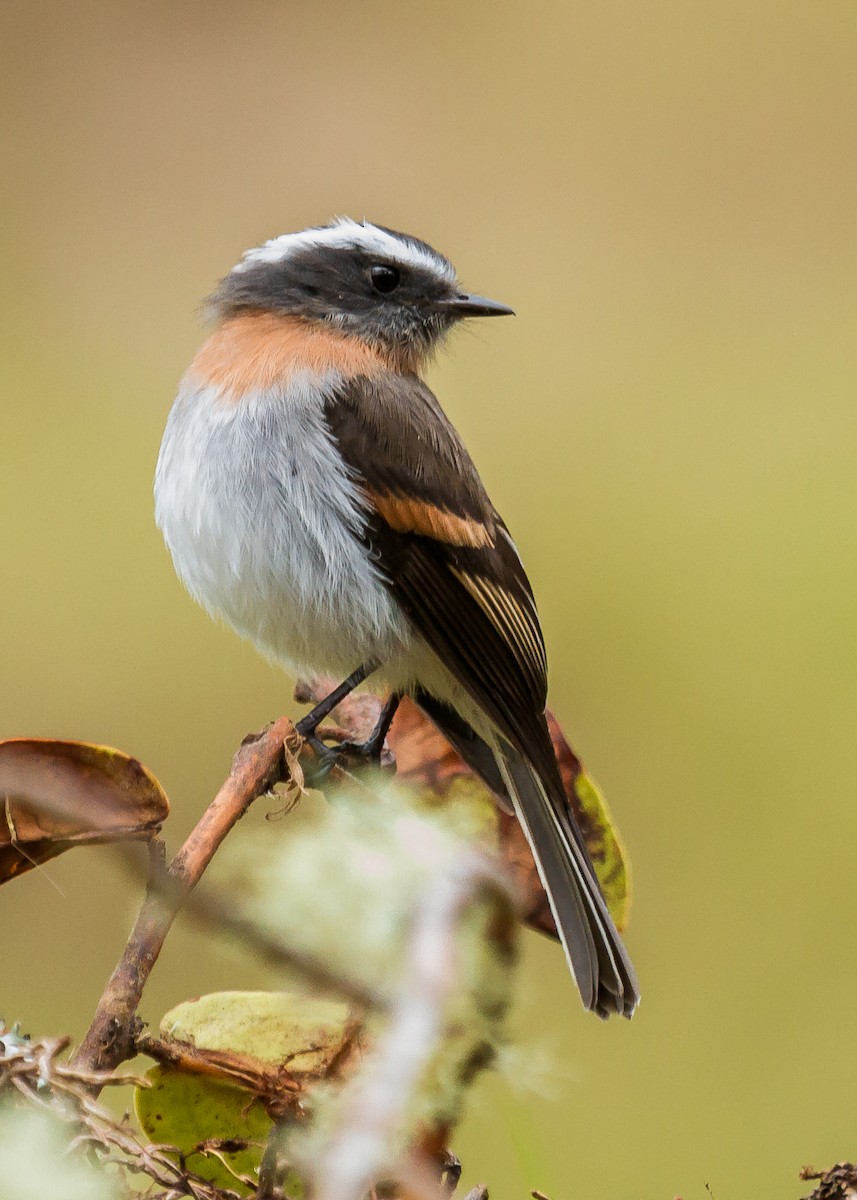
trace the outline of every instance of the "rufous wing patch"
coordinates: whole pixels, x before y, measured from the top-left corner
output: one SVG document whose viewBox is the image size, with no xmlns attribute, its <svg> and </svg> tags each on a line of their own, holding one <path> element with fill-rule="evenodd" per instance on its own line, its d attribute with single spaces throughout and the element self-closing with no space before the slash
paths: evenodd
<svg viewBox="0 0 857 1200">
<path fill-rule="evenodd" d="M 371 503 L 389 527 L 396 532 L 415 534 L 431 538 L 449 545 L 482 548 L 493 546 L 493 531 L 482 522 L 476 519 L 458 516 L 426 501 L 400 495 L 375 493 L 370 490 L 368 494 Z"/>
<path fill-rule="evenodd" d="M 389 365 L 380 352 L 361 340 L 322 323 L 269 312 L 252 311 L 240 313 L 224 321 L 211 335 L 198 352 L 188 371 L 198 385 L 214 387 L 223 394 L 237 399 L 249 392 L 283 385 L 295 373 L 305 371 L 320 375 L 335 372 L 345 379 L 357 376 L 374 376 L 387 369 Z"/>
</svg>

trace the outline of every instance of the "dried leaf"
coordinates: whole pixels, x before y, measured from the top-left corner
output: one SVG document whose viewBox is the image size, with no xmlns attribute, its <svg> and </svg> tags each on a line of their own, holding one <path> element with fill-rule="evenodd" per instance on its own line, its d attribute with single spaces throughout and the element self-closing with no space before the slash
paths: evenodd
<svg viewBox="0 0 857 1200">
<path fill-rule="evenodd" d="M 609 909 L 618 927 L 624 928 L 629 904 L 628 869 L 623 848 L 603 797 L 573 751 L 555 717 L 549 711 L 548 722 L 569 805 L 582 831 Z M 414 704 L 405 699 L 400 707 L 390 732 L 389 743 L 395 754 L 398 780 L 433 791 L 439 799 L 450 795 L 459 780 L 475 777 L 457 753 Z M 532 927 L 556 936 L 554 921 L 525 836 L 515 816 L 499 811 L 499 832 L 501 851 L 524 898 L 525 919 Z"/>
<path fill-rule="evenodd" d="M 625 926 L 630 905 L 629 870 L 623 846 L 602 795 L 577 758 L 554 715 L 548 711 L 548 723 L 570 807 L 581 828 L 612 917 L 620 930 Z M 465 794 L 469 804 L 474 807 L 478 794 L 490 795 L 435 727 L 409 699 L 401 703 L 386 742 L 395 755 L 398 780 L 434 794 L 438 802 L 459 801 Z M 524 899 L 524 920 L 533 927 L 556 937 L 555 924 L 525 836 L 514 816 L 501 812 L 498 817 L 500 848 Z M 350 737 L 358 741 L 369 734 L 380 713 L 382 699 L 370 693 L 353 693 L 333 712 Z M 336 685 L 334 680 L 323 678 L 300 682 L 295 697 L 302 702 L 318 703 Z"/>
<path fill-rule="evenodd" d="M 137 760 L 113 748 L 77 742 L 36 739 L 11 739 L 0 742 L 0 884 L 20 874 L 76 845 L 151 838 L 168 815 L 169 802 L 156 778 Z"/>
</svg>

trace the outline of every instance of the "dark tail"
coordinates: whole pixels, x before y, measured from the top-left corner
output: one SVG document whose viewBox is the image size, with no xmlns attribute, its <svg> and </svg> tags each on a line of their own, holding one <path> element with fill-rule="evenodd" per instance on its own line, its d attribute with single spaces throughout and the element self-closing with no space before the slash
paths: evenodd
<svg viewBox="0 0 857 1200">
<path fill-rule="evenodd" d="M 636 975 L 607 908 L 580 834 L 568 813 L 564 797 L 552 797 L 539 774 L 516 750 L 504 745 L 496 755 L 520 822 L 529 842 L 546 891 L 570 968 L 580 991 L 584 1006 L 605 1018 L 615 1012 L 630 1018 L 639 1000 Z"/>
<path fill-rule="evenodd" d="M 504 742 L 492 750 L 460 716 L 432 697 L 418 695 L 418 703 L 474 771 L 502 798 L 511 802 L 531 848 L 571 970 L 585 1007 L 604 1017 L 617 1013 L 630 1018 L 640 998 L 636 975 L 603 898 L 582 837 L 569 810 L 558 771 L 538 771 L 520 752 Z"/>
</svg>

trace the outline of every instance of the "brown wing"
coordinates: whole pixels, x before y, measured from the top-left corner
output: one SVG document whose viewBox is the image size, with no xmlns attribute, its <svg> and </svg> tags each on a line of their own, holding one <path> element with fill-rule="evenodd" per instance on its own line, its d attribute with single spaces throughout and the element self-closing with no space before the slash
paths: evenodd
<svg viewBox="0 0 857 1200">
<path fill-rule="evenodd" d="M 531 588 L 511 538 L 489 500 L 470 457 L 430 390 L 415 377 L 353 380 L 329 405 L 326 418 L 345 460 L 365 492 L 370 516 L 365 538 L 388 585 L 428 644 L 512 744 L 530 753 L 544 741 L 544 711 L 547 684 L 545 650 Z"/>
<path fill-rule="evenodd" d="M 545 651 L 531 590 L 513 543 L 487 497 L 468 454 L 429 390 L 418 380 L 394 376 L 382 380 L 355 379 L 329 405 L 327 415 L 332 432 L 351 471 L 364 490 L 369 518 L 364 536 L 391 591 L 429 645 L 510 744 L 499 748 L 498 761 L 483 775 L 490 786 L 498 768 L 539 866 L 568 961 L 586 1006 L 605 1016 L 616 1011 L 630 1017 L 638 999 L 637 979 L 603 899 L 581 833 L 568 807 L 545 717 L 546 681 Z M 473 768 L 483 772 L 482 759 L 470 757 Z"/>
</svg>

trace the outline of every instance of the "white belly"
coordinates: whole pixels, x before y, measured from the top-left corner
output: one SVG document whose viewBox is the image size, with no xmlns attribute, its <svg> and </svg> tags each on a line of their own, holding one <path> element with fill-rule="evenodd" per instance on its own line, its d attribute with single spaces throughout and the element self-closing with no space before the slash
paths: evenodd
<svg viewBox="0 0 857 1200">
<path fill-rule="evenodd" d="M 237 401 L 222 399 L 212 388 L 196 388 L 186 381 L 171 411 L 160 452 L 155 479 L 156 519 L 172 556 L 177 573 L 193 597 L 211 613 L 254 642 L 264 654 L 300 673 L 329 673 L 343 678 L 368 658 L 390 664 L 389 675 L 399 683 L 415 648 L 404 617 L 394 604 L 358 538 L 365 524 L 358 490 L 345 471 L 323 419 L 319 376 L 295 375 L 286 390 L 250 394 Z"/>
</svg>

